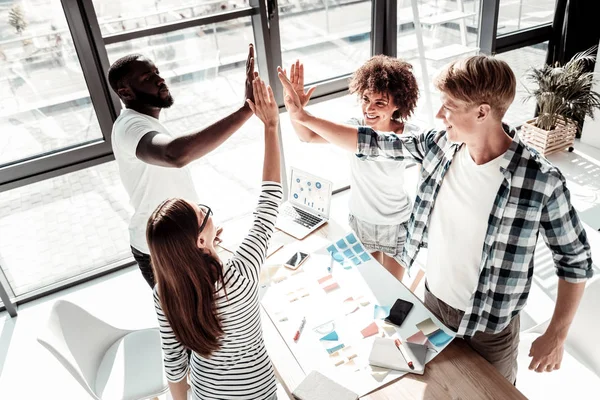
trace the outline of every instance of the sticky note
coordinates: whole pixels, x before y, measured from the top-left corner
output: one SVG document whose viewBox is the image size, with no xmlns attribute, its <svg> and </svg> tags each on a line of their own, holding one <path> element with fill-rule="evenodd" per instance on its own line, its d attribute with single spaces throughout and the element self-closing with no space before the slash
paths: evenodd
<svg viewBox="0 0 600 400">
<path fill-rule="evenodd" d="M 359 265 L 363 262 L 357 257 L 355 257 L 351 259 L 352 263 L 355 265 Z"/>
<path fill-rule="evenodd" d="M 384 324 L 382 327 L 386 335 L 391 336 L 395 334 L 396 333 L 396 329 L 392 326 L 387 324 Z"/>
<path fill-rule="evenodd" d="M 379 331 L 379 329 L 376 323 L 374 322 L 373 322 L 365 328 L 361 330 L 361 334 L 362 334 L 364 338 L 377 334 Z"/>
<path fill-rule="evenodd" d="M 352 247 L 353 251 L 357 254 L 363 253 L 365 251 L 360 243 L 358 243 Z"/>
<path fill-rule="evenodd" d="M 326 281 L 330 279 L 332 279 L 332 275 L 330 274 L 328 275 L 327 275 L 319 279 L 318 278 L 318 283 L 321 284 Z"/>
<path fill-rule="evenodd" d="M 388 369 L 369 365 L 369 370 L 370 368 L 371 375 L 376 381 L 381 382 L 383 381 L 388 374 L 390 370 Z"/>
<path fill-rule="evenodd" d="M 428 339 L 432 344 L 438 347 L 445 345 L 447 343 L 453 338 L 445 332 L 441 329 L 429 336 Z"/>
<path fill-rule="evenodd" d="M 354 359 L 350 359 L 352 360 L 349 360 L 343 365 L 344 369 L 348 369 L 353 372 L 359 370 L 359 366 L 355 363 Z"/>
<path fill-rule="evenodd" d="M 339 284 L 336 282 L 334 282 L 328 285 L 323 288 L 325 292 L 328 292 L 333 290 L 339 288 Z"/>
<path fill-rule="evenodd" d="M 355 312 L 359 309 L 359 307 L 356 302 L 352 302 L 344 304 L 344 314 L 347 315 L 351 314 Z"/>
<path fill-rule="evenodd" d="M 387 306 L 374 305 L 374 319 L 384 319 L 388 317 L 389 316 L 390 308 L 391 307 Z"/>
<path fill-rule="evenodd" d="M 333 331 L 324 336 L 319 340 L 323 341 L 336 341 L 339 339 L 338 335 L 336 331 Z"/>
<path fill-rule="evenodd" d="M 327 349 L 327 352 L 330 354 L 334 353 L 339 350 L 343 348 L 344 348 L 344 344 L 340 344 L 336 346 L 331 348 Z"/>
<path fill-rule="evenodd" d="M 353 244 L 357 242 L 357 240 L 354 234 L 352 233 L 350 233 L 350 234 L 346 236 L 346 241 L 347 239 L 348 243 Z"/>
<path fill-rule="evenodd" d="M 367 253 L 366 252 L 361 254 L 359 255 L 361 256 L 359 256 L 361 260 L 365 262 L 370 260 L 371 256 Z"/>
<path fill-rule="evenodd" d="M 354 254 L 351 249 L 348 249 L 343 252 L 343 254 L 348 258 L 353 257 Z"/>
<path fill-rule="evenodd" d="M 421 322 L 416 325 L 418 329 L 422 331 L 424 335 L 428 337 L 440 329 L 437 327 L 431 318 L 429 318 Z"/>
<path fill-rule="evenodd" d="M 340 249 L 344 249 L 347 248 L 347 245 L 343 238 L 341 239 L 336 242 L 336 246 Z"/>
<path fill-rule="evenodd" d="M 359 304 L 364 307 L 370 304 L 370 301 L 362 296 L 358 298 Z"/>
<path fill-rule="evenodd" d="M 327 247 L 327 250 L 330 254 L 336 252 L 337 250 L 335 246 L 333 245 L 329 245 L 331 246 Z"/>
<path fill-rule="evenodd" d="M 423 333 L 423 332 L 419 330 L 418 332 L 411 336 L 406 339 L 406 343 L 407 342 L 418 344 L 425 345 L 428 339 Z"/>
</svg>

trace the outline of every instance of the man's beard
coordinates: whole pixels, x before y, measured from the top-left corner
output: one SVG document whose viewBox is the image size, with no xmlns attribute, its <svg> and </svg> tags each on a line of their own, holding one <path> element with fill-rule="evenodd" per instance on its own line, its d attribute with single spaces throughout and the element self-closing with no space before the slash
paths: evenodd
<svg viewBox="0 0 600 400">
<path fill-rule="evenodd" d="M 136 97 L 136 102 L 141 104 L 159 108 L 169 108 L 174 104 L 174 100 L 171 94 L 164 98 L 161 98 L 160 95 L 151 95 L 137 90 L 132 88 L 133 93 Z"/>
</svg>

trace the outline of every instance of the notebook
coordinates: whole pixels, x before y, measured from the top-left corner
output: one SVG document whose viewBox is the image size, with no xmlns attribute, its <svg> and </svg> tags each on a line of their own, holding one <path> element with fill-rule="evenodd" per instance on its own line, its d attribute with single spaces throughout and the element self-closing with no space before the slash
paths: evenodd
<svg viewBox="0 0 600 400">
<path fill-rule="evenodd" d="M 369 365 L 418 374 L 423 375 L 427 351 L 427 346 L 408 342 L 403 342 L 408 354 L 412 358 L 414 369 L 410 368 L 399 350 L 392 339 L 386 338 L 375 338 L 369 358 Z"/>
<path fill-rule="evenodd" d="M 294 397 L 299 400 L 358 400 L 358 395 L 357 394 L 344 387 L 318 372 L 313 370 L 309 374 L 292 393 Z"/>
</svg>

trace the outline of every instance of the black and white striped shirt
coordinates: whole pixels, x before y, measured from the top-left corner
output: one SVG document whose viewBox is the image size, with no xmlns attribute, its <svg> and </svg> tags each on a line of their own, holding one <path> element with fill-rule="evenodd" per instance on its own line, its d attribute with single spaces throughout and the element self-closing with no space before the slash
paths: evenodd
<svg viewBox="0 0 600 400">
<path fill-rule="evenodd" d="M 217 298 L 217 309 L 222 322 L 224 334 L 220 349 L 214 352 L 208 359 L 193 352 L 189 365 L 186 350 L 176 338 L 162 310 L 156 286 L 154 290 L 155 305 L 160 327 L 166 374 L 168 381 L 177 382 L 185 378 L 191 366 L 191 386 L 196 399 L 268 399 L 276 393 L 276 382 L 272 365 L 263 340 L 259 310 L 258 287 L 260 269 L 266 257 L 267 247 L 272 234 L 278 213 L 278 207 L 282 200 L 282 187 L 280 183 L 270 182 L 263 182 L 258 205 L 254 214 L 253 226 L 235 254 L 224 266 L 224 279 L 227 295 L 221 290 Z"/>
</svg>

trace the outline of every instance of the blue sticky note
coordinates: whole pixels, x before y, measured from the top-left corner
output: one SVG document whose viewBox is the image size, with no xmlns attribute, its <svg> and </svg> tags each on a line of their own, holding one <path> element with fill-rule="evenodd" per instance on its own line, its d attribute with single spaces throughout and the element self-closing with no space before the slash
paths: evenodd
<svg viewBox="0 0 600 400">
<path fill-rule="evenodd" d="M 336 331 L 333 331 L 328 334 L 324 336 L 319 340 L 323 341 L 336 341 L 339 339 L 337 334 Z"/>
<path fill-rule="evenodd" d="M 344 251 L 344 255 L 348 258 L 350 258 L 354 256 L 354 254 L 351 249 L 348 249 Z"/>
<path fill-rule="evenodd" d="M 360 259 L 365 262 L 370 260 L 370 258 L 371 258 L 369 254 L 365 252 L 365 253 L 360 254 Z"/>
<path fill-rule="evenodd" d="M 327 251 L 331 254 L 337 251 L 337 248 L 333 245 L 329 245 L 331 246 L 327 247 Z"/>
<path fill-rule="evenodd" d="M 344 344 L 340 344 L 336 346 L 328 349 L 327 350 L 328 353 L 331 354 L 345 347 L 345 345 Z"/>
<path fill-rule="evenodd" d="M 443 346 L 447 343 L 453 338 L 449 335 L 444 332 L 444 331 L 440 329 L 435 333 L 428 337 L 428 339 L 431 343 L 437 347 Z"/>
<path fill-rule="evenodd" d="M 343 238 L 341 239 L 336 242 L 336 246 L 340 249 L 344 249 L 347 248 L 347 245 Z"/>
<path fill-rule="evenodd" d="M 355 265 L 359 265 L 361 264 L 361 260 L 357 257 L 355 257 L 351 259 L 352 263 Z"/>
<path fill-rule="evenodd" d="M 374 305 L 374 319 L 384 319 L 389 316 L 390 308 L 390 306 L 386 306 Z"/>
<path fill-rule="evenodd" d="M 357 242 L 357 240 L 354 234 L 352 233 L 350 233 L 350 234 L 346 236 L 346 241 L 347 239 L 348 243 L 353 244 Z"/>
<path fill-rule="evenodd" d="M 354 247 L 353 245 L 353 249 L 356 254 L 359 254 L 365 251 L 360 243 L 357 243 Z"/>
</svg>

